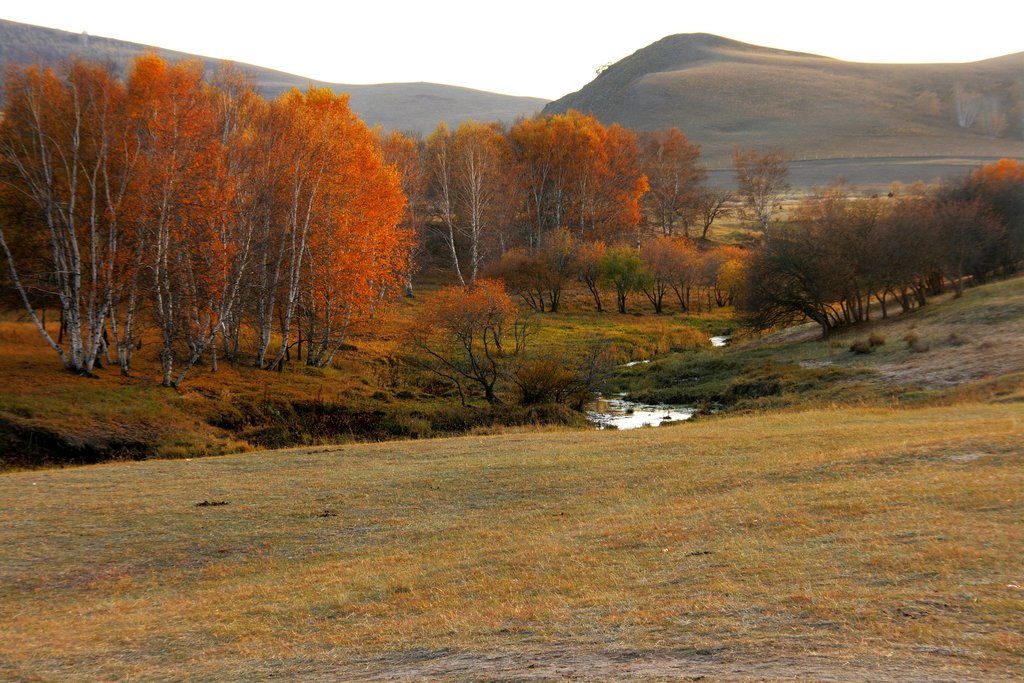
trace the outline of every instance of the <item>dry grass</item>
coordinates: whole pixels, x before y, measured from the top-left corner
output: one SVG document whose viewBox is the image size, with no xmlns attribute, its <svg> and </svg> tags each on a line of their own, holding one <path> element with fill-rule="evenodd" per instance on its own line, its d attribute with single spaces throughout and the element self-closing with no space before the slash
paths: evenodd
<svg viewBox="0 0 1024 683">
<path fill-rule="evenodd" d="M 0 467 L 32 465 L 40 459 L 35 456 L 18 461 L 5 458 L 4 432 L 11 429 L 50 435 L 82 448 L 83 454 L 67 458 L 73 462 L 89 462 L 116 457 L 190 457 L 243 451 L 261 443 L 269 446 L 299 443 L 334 443 L 365 438 L 408 437 L 461 431 L 433 426 L 447 424 L 447 411 L 457 404 L 457 398 L 434 395 L 440 391 L 396 365 L 395 357 L 402 353 L 403 327 L 421 315 L 424 300 L 441 285 L 436 275 L 419 287 L 416 299 L 399 298 L 390 314 L 375 321 L 373 329 L 353 338 L 354 349 L 338 353 L 332 368 L 315 369 L 293 360 L 280 374 L 251 368 L 253 339 L 243 339 L 243 358 L 237 363 L 222 362 L 215 374 L 207 364 L 194 367 L 179 390 L 159 387 L 158 339 L 147 333 L 143 348 L 135 355 L 132 378 L 121 377 L 117 366 L 98 369 L 96 379 L 86 379 L 63 371 L 57 357 L 18 310 L 0 314 L 0 375 L 5 379 L 0 395 Z M 708 337 L 733 327 L 731 308 L 687 316 L 668 303 L 666 315 L 654 316 L 642 293 L 633 295 L 630 314 L 596 313 L 582 284 L 566 290 L 564 312 L 532 316 L 529 349 L 535 357 L 553 354 L 570 359 L 583 354 L 590 343 L 607 347 L 609 359 L 617 363 L 707 344 Z M 282 406 L 298 402 L 320 402 L 361 416 L 347 432 L 289 437 L 283 434 L 261 442 L 256 435 L 263 423 L 237 430 L 220 417 L 269 405 Z M 56 335 L 57 327 L 51 310 L 50 332 Z M 499 418 L 493 429 L 502 429 Z"/>
<path fill-rule="evenodd" d="M 596 678 L 664 678 L 702 672 L 726 679 L 759 678 L 873 680 L 1010 680 L 1024 662 L 1022 544 L 1024 425 L 1020 404 L 971 404 L 912 410 L 856 409 L 732 417 L 633 433 L 536 433 L 121 464 L 0 476 L 4 552 L 0 567 L 0 676 L 17 680 L 192 679 L 565 679 L 575 672 Z"/>
<path fill-rule="evenodd" d="M 603 121 L 646 130 L 680 125 L 692 140 L 702 145 L 703 160 L 714 168 L 729 168 L 732 146 L 785 149 L 797 159 L 850 159 L 908 157 L 870 170 L 871 180 L 888 182 L 905 174 L 900 167 L 915 157 L 939 158 L 1022 156 L 1024 149 L 1018 135 L 989 139 L 979 125 L 965 131 L 957 126 L 954 110 L 953 84 L 969 84 L 978 92 L 1015 102 L 1011 84 L 1017 81 L 1021 63 L 1020 55 L 967 64 L 872 64 L 847 62 L 810 55 L 784 54 L 709 36 L 679 35 L 668 37 L 621 60 L 585 87 L 546 106 L 545 112 L 562 112 L 569 108 L 592 112 Z M 920 96 L 934 97 L 936 107 L 922 111 Z M 819 185 L 831 181 L 829 176 L 810 183 Z"/>
</svg>

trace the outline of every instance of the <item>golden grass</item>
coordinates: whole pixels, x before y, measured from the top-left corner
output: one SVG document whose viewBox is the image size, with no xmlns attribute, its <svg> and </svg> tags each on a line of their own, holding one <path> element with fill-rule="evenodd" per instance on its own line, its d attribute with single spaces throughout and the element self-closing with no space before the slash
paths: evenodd
<svg viewBox="0 0 1024 683">
<path fill-rule="evenodd" d="M 737 416 L 632 433 L 537 433 L 259 453 L 202 460 L 153 461 L 0 475 L 4 550 L 0 564 L 0 676 L 27 680 L 332 678 L 345 680 L 373 676 L 484 679 L 491 662 L 565 657 L 600 658 L 631 651 L 647 659 L 696 657 L 722 675 L 765 660 L 804 662 L 823 657 L 834 669 L 858 662 L 900 663 L 902 676 L 877 669 L 875 679 L 935 678 L 1010 679 L 1024 662 L 1022 550 L 1024 417 L 1019 404 L 970 404 L 909 410 L 857 409 Z M 530 677 L 530 670 L 511 664 L 507 677 Z M 618 678 L 616 666 L 597 670 L 600 678 Z M 798 676 L 782 664 L 780 678 Z"/>
</svg>

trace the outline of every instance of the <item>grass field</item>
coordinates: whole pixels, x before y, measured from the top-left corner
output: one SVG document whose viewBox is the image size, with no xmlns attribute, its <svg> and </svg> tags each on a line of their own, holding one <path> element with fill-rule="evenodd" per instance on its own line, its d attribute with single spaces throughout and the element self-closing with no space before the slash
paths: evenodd
<svg viewBox="0 0 1024 683">
<path fill-rule="evenodd" d="M 845 409 L 730 417 L 636 433 L 546 432 L 248 454 L 209 459 L 140 462 L 9 474 L 0 477 L 4 558 L 0 566 L 0 676 L 11 680 L 220 679 L 570 679 L 573 672 L 598 679 L 710 675 L 725 679 L 1012 680 L 1024 664 L 1024 527 L 1024 414 L 1018 401 L 915 409 Z"/>
<path fill-rule="evenodd" d="M 184 445 L 177 458 L 0 474 L 0 679 L 17 681 L 112 680 L 679 680 L 1010 681 L 1024 669 L 1024 277 L 968 290 L 961 299 L 937 299 L 921 310 L 823 340 L 797 327 L 732 347 L 671 355 L 666 349 L 733 325 L 725 313 L 702 317 L 569 314 L 545 317 L 543 341 L 552 352 L 572 348 L 583 328 L 626 352 L 664 354 L 653 362 L 623 372 L 616 380 L 638 392 L 732 392 L 735 410 L 668 427 L 620 433 L 533 427 L 458 438 L 320 447 L 188 459 Z M 265 391 L 302 396 L 323 385 L 353 406 L 396 399 L 367 363 L 306 375 L 231 368 L 219 377 L 202 371 L 184 392 L 168 392 L 141 381 L 39 373 L 39 350 L 17 342 L 24 328 L 7 323 L 3 412 L 26 420 L 45 419 L 88 431 L 151 424 L 163 434 L 214 432 L 201 411 L 251 388 L 251 377 L 274 377 Z M 848 346 L 869 334 L 887 340 L 870 354 L 854 354 Z M 389 335 L 360 353 L 386 356 Z M 774 384 L 778 390 L 758 395 L 740 387 Z M 399 315 L 415 315 L 416 302 L 403 302 Z"/>
</svg>

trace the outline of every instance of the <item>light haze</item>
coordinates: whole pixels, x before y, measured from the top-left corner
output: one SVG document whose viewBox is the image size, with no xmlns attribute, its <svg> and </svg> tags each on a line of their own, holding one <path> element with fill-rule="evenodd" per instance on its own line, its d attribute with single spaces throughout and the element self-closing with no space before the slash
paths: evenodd
<svg viewBox="0 0 1024 683">
<path fill-rule="evenodd" d="M 9 4 L 0 11 L 4 19 L 118 39 L 272 68 L 326 82 L 369 83 L 428 81 L 510 94 L 554 99 L 585 86 L 603 64 L 615 62 L 665 36 L 676 33 L 706 32 L 760 45 L 829 56 L 850 61 L 891 62 L 964 62 L 1024 51 L 1019 3 L 1003 1 L 949 2 L 859 1 L 728 1 L 570 2 L 527 0 L 503 3 L 460 0 L 445 2 L 313 2 L 302 0 L 287 2 L 229 2 L 181 0 L 171 3 L 48 1 Z"/>
</svg>

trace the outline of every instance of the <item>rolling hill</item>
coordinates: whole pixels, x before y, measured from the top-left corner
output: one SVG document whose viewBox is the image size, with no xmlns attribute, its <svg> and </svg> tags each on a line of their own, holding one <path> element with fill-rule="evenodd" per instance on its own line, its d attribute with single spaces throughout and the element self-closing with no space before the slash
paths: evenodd
<svg viewBox="0 0 1024 683">
<path fill-rule="evenodd" d="M 544 113 L 560 113 L 571 108 L 592 113 L 603 121 L 646 130 L 677 126 L 702 146 L 705 160 L 712 166 L 727 166 L 733 146 L 786 149 L 798 160 L 889 158 L 974 158 L 1024 155 L 1024 52 L 979 62 L 959 64 L 874 64 L 846 62 L 822 56 L 755 46 L 708 34 L 671 35 L 608 67 L 584 88 L 549 104 Z"/>
<path fill-rule="evenodd" d="M 466 119 L 511 121 L 518 117 L 539 111 L 548 101 L 540 98 L 511 96 L 454 86 L 431 83 L 397 83 L 362 85 L 318 82 L 304 77 L 247 64 L 237 64 L 238 68 L 252 78 L 264 95 L 271 98 L 294 87 L 304 89 L 312 85 L 350 94 L 350 106 L 370 125 L 380 124 L 389 129 L 429 132 L 442 120 L 453 126 Z M 116 69 L 123 71 L 135 56 L 152 49 L 167 60 L 177 61 L 198 56 L 124 41 L 34 26 L 0 19 L 0 71 L 10 63 L 37 63 L 55 65 L 73 55 L 113 64 Z M 199 57 L 206 62 L 208 70 L 214 71 L 221 61 Z"/>
</svg>

